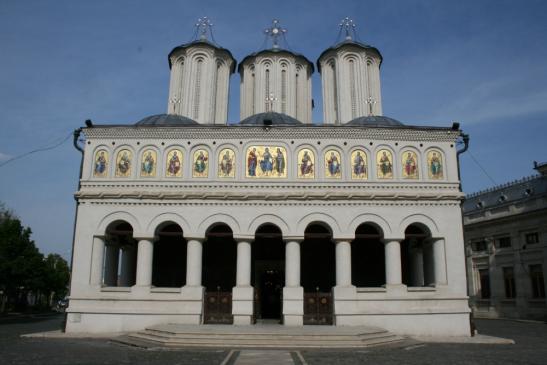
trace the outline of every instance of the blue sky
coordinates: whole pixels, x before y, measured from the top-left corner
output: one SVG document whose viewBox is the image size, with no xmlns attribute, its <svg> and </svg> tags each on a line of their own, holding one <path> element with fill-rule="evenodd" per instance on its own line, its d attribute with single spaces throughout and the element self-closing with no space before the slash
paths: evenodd
<svg viewBox="0 0 547 365">
<path fill-rule="evenodd" d="M 215 39 L 220 45 L 231 50 L 237 61 L 260 48 L 264 39 L 262 32 L 277 17 L 288 30 L 287 38 L 292 49 L 315 61 L 321 52 L 336 41 L 339 21 L 347 15 L 354 19 L 360 39 L 379 48 L 384 58 L 381 72 L 384 114 L 408 124 L 450 126 L 452 121 L 459 121 L 464 131 L 471 136 L 470 152 L 483 166 L 496 183 L 503 183 L 533 173 L 532 160 L 547 161 L 547 21 L 547 2 L 539 0 L 509 1 L 386 0 L 382 1 L 181 1 L 31 1 L 1 0 L 0 10 L 0 161 L 62 139 L 89 118 L 98 123 L 132 123 L 146 116 L 166 112 L 169 74 L 167 55 L 172 48 L 191 39 L 197 17 L 208 16 L 213 20 Z M 33 237 L 43 252 L 57 252 L 69 258 L 75 205 L 73 195 L 77 185 L 79 156 L 69 140 L 56 149 L 31 155 L 0 168 L 0 199 L 34 230 Z M 494 185 L 467 153 L 461 159 L 464 192 L 472 192 Z M 231 78 L 229 121 L 237 121 L 239 113 L 239 75 Z M 314 123 L 322 120 L 320 77 L 316 73 L 312 79 L 315 102 Z"/>
</svg>

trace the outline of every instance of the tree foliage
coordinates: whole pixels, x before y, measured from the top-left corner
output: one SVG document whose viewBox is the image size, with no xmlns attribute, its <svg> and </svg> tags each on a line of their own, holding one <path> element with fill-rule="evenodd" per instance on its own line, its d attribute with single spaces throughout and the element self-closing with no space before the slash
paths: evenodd
<svg viewBox="0 0 547 365">
<path fill-rule="evenodd" d="M 8 310 L 11 306 L 20 307 L 25 307 L 30 293 L 37 305 L 50 305 L 52 300 L 66 295 L 69 276 L 69 270 L 67 262 L 60 256 L 56 254 L 50 254 L 46 257 L 39 251 L 31 237 L 31 229 L 22 225 L 20 220 L 10 211 L 0 204 L 0 287 L 3 297 L 7 299 L 7 305 L 2 305 L 4 310 Z"/>
</svg>

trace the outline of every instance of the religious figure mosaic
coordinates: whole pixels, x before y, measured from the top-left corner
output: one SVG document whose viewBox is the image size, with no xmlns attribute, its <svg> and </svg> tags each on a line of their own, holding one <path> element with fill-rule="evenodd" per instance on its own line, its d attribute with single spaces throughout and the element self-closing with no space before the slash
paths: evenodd
<svg viewBox="0 0 547 365">
<path fill-rule="evenodd" d="M 247 149 L 246 160 L 246 177 L 255 178 L 287 178 L 286 159 L 286 151 L 284 147 L 278 146 L 252 146 Z"/>
<path fill-rule="evenodd" d="M 313 151 L 309 149 L 301 149 L 298 153 L 297 157 L 298 161 L 297 166 L 298 164 L 297 178 L 308 178 L 313 179 L 315 176 L 315 157 Z"/>
<path fill-rule="evenodd" d="M 336 150 L 329 150 L 325 152 L 325 176 L 328 178 L 341 178 L 341 166 L 340 162 L 341 160 L 340 153 Z"/>
<path fill-rule="evenodd" d="M 199 149 L 194 152 L 193 159 L 193 172 L 192 176 L 195 177 L 204 177 L 204 178 L 208 177 L 209 156 L 208 151 L 203 149 Z"/>
<path fill-rule="evenodd" d="M 427 153 L 427 157 L 428 173 L 430 179 L 443 179 L 443 171 L 442 154 L 436 150 L 432 150 Z"/>
<path fill-rule="evenodd" d="M 167 154 L 165 175 L 168 177 L 182 177 L 182 168 L 183 154 L 182 150 L 178 149 L 171 149 Z"/>
<path fill-rule="evenodd" d="M 123 149 L 118 152 L 116 160 L 116 177 L 131 177 L 131 166 L 132 154 L 130 150 L 126 149 Z"/>
<path fill-rule="evenodd" d="M 366 180 L 368 176 L 367 165 L 367 156 L 365 150 L 355 150 L 351 152 L 352 175 L 352 179 L 359 179 Z"/>
<path fill-rule="evenodd" d="M 377 177 L 381 179 L 393 179 L 393 159 L 392 154 L 389 150 L 383 149 L 377 152 L 376 160 L 377 162 Z"/>
<path fill-rule="evenodd" d="M 141 170 L 140 174 L 144 177 L 156 177 L 156 168 L 157 154 L 155 150 L 149 149 L 142 152 L 141 163 Z"/>
<path fill-rule="evenodd" d="M 93 175 L 96 177 L 106 177 L 108 172 L 108 152 L 105 150 L 98 150 L 95 155 L 94 166 Z"/>
<path fill-rule="evenodd" d="M 401 154 L 402 164 L 402 177 L 408 179 L 418 179 L 418 159 L 416 153 L 412 151 L 406 150 Z"/>
<path fill-rule="evenodd" d="M 218 176 L 222 178 L 231 178 L 235 177 L 235 152 L 229 148 L 225 148 L 220 151 L 218 161 L 219 161 L 218 172 Z"/>
</svg>

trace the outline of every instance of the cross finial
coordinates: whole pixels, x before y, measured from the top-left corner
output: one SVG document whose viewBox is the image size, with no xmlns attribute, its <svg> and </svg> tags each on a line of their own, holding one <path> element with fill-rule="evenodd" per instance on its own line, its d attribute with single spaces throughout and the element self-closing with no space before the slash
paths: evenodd
<svg viewBox="0 0 547 365">
<path fill-rule="evenodd" d="M 373 105 L 377 103 L 377 101 L 371 96 L 369 96 L 366 100 L 366 102 L 369 106 L 369 116 L 373 116 Z"/>
<path fill-rule="evenodd" d="M 207 40 L 207 32 L 211 33 L 212 36 L 212 27 L 213 25 L 208 17 L 200 17 L 195 25 L 195 26 L 199 35 L 199 39 L 202 40 Z"/>
<path fill-rule="evenodd" d="M 279 48 L 278 38 L 288 31 L 287 30 L 281 27 L 279 23 L 279 20 L 275 19 L 272 21 L 272 25 L 271 27 L 264 30 L 264 33 L 272 38 L 273 48 L 275 49 Z"/>
<path fill-rule="evenodd" d="M 278 100 L 277 97 L 275 97 L 273 93 L 269 93 L 271 94 L 265 98 L 266 104 L 266 112 L 274 111 L 273 110 L 273 103 Z"/>
<path fill-rule="evenodd" d="M 342 28 L 345 32 L 345 39 L 348 40 L 352 40 L 352 33 L 355 34 L 355 24 L 351 18 L 347 17 L 345 17 L 341 22 L 339 26 L 342 31 Z"/>
</svg>

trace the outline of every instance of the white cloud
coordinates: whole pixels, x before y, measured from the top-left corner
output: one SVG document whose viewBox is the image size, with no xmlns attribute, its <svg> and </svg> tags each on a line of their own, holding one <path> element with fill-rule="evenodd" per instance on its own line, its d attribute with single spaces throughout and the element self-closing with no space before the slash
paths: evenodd
<svg viewBox="0 0 547 365">
<path fill-rule="evenodd" d="M 12 158 L 12 156 L 7 154 L 5 154 L 1 152 L 0 153 L 0 161 L 5 161 L 11 158 Z"/>
</svg>

